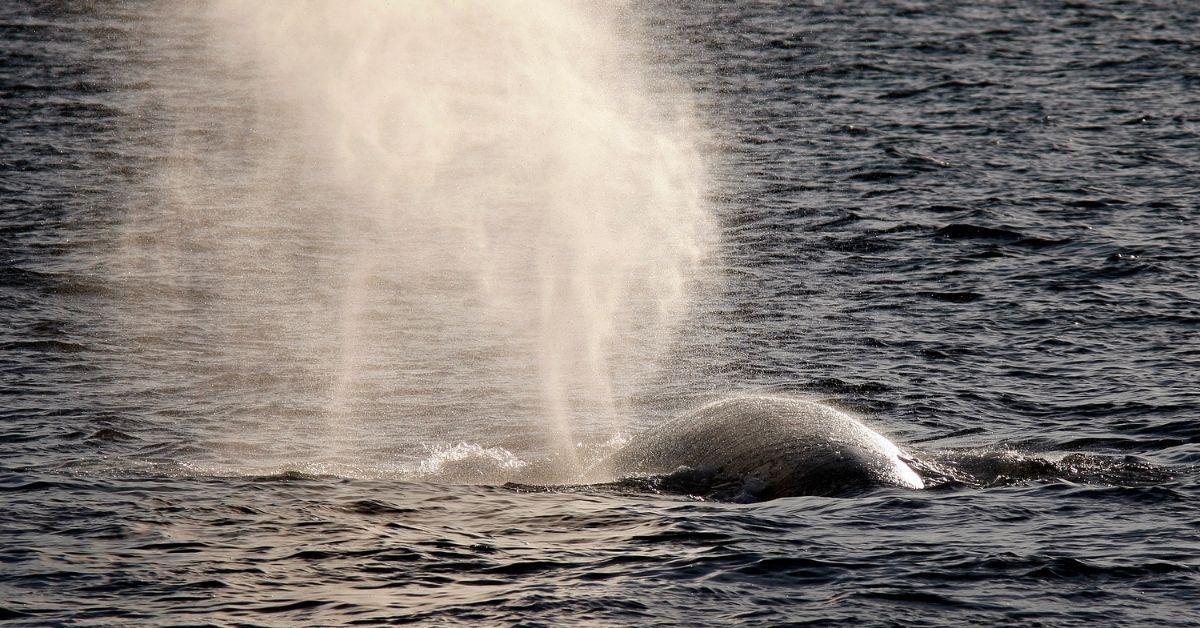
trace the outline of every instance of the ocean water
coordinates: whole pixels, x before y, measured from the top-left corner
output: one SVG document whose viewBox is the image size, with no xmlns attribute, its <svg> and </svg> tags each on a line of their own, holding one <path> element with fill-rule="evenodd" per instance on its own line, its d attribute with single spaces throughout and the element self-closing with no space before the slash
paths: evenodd
<svg viewBox="0 0 1200 628">
<path fill-rule="evenodd" d="M 241 625 L 419 623 L 435 625 L 1127 624 L 1196 625 L 1200 540 L 1200 252 L 1200 10 L 1186 2 L 681 2 L 625 4 L 587 22 L 550 10 L 527 22 L 465 2 L 409 31 L 383 19 L 287 21 L 288 15 L 221 13 L 151 2 L 25 2 L 0 6 L 0 621 L 16 625 Z M 604 460 L 651 428 L 712 400 L 747 394 L 811 398 L 853 413 L 910 454 L 927 487 L 866 486 L 850 493 L 742 503 L 685 481 L 605 472 Z M 385 52 L 397 41 L 427 42 L 426 60 L 462 50 L 447 67 L 484 68 L 458 84 L 352 53 L 361 38 Z M 512 78 L 504 36 L 551 46 L 592 41 L 564 70 L 543 57 Z M 403 133 L 381 125 L 367 105 L 420 100 L 444 88 L 447 107 L 402 109 Z M 470 223 L 487 246 L 457 248 L 470 207 L 494 196 L 500 223 Z M 378 212 L 399 198 L 453 219 Z M 289 41 L 302 31 L 301 55 L 275 55 L 254 43 Z M 337 150 L 311 150 L 327 128 L 350 128 Z M 437 153 L 443 178 L 431 185 L 425 163 L 395 157 Z M 477 39 L 446 39 L 434 26 L 469 23 Z M 517 141 L 513 128 L 546 120 L 540 142 Z M 497 101 L 537 115 L 510 119 L 488 107 Z M 258 54 L 233 64 L 212 42 Z M 374 127 L 344 121 L 347 101 Z M 619 224 L 586 221 L 596 213 L 621 216 Z M 238 21 L 268 26 L 230 36 Z M 549 275 L 549 293 L 528 287 Z"/>
</svg>

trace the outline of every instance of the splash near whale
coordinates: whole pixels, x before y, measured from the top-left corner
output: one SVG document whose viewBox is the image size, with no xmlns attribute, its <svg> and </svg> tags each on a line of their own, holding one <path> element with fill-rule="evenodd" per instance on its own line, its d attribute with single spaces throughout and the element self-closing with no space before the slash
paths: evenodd
<svg viewBox="0 0 1200 628">
<path fill-rule="evenodd" d="M 219 467 L 258 473 L 296 467 L 356 476 L 421 468 L 430 448 L 490 450 L 499 445 L 523 459 L 556 461 L 536 479 L 545 483 L 571 481 L 579 469 L 577 443 L 592 433 L 618 433 L 658 374 L 710 268 L 720 234 L 709 207 L 710 161 L 705 121 L 686 85 L 656 59 L 653 40 L 640 36 L 644 14 L 634 6 L 583 1 L 326 3 L 217 1 L 210 3 L 163 3 L 164 19 L 153 21 L 167 49 L 145 73 L 164 95 L 147 106 L 169 144 L 150 172 L 155 195 L 130 203 L 111 267 L 127 280 L 128 296 L 111 316 L 113 333 L 153 353 L 201 346 L 203 355 L 153 365 L 218 393 L 198 402 L 196 428 L 211 444 Z M 226 422 L 242 425 L 231 440 Z"/>
<path fill-rule="evenodd" d="M 848 495 L 877 486 L 888 485 L 919 489 L 926 484 L 906 460 L 907 456 L 895 444 L 848 413 L 814 401 L 776 396 L 748 396 L 722 400 L 708 405 L 688 415 L 652 429 L 613 456 L 611 467 L 619 474 L 660 476 L 665 487 L 736 501 L 754 501 L 801 495 Z"/>
</svg>

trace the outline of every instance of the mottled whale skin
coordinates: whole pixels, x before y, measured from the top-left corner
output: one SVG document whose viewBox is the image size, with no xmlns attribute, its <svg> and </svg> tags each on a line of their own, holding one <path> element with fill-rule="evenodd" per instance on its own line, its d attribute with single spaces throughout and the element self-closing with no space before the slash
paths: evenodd
<svg viewBox="0 0 1200 628">
<path fill-rule="evenodd" d="M 779 396 L 744 396 L 719 401 L 639 435 L 612 458 L 612 469 L 623 476 L 677 474 L 681 468 L 704 471 L 727 482 L 742 482 L 735 501 L 763 500 L 802 495 L 845 495 L 883 484 L 918 489 L 925 487 L 922 479 L 904 460 L 905 454 L 893 443 L 847 413 L 814 401 Z"/>
</svg>

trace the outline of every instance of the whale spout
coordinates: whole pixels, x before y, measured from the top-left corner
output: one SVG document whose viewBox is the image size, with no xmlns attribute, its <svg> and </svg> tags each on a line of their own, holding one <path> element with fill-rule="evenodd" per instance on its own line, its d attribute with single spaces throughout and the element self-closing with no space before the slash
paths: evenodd
<svg viewBox="0 0 1200 628">
<path fill-rule="evenodd" d="M 667 480 L 665 487 L 737 501 L 754 501 L 801 495 L 846 495 L 884 484 L 917 489 L 924 488 L 924 481 L 906 461 L 906 455 L 893 443 L 848 413 L 817 402 L 780 396 L 744 396 L 719 401 L 643 433 L 611 458 L 611 469 L 621 476 L 661 476 Z"/>
</svg>

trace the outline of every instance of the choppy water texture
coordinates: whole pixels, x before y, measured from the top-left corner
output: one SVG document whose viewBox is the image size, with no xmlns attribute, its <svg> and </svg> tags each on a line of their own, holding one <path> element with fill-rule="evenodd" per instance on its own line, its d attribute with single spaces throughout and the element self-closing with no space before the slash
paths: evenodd
<svg viewBox="0 0 1200 628">
<path fill-rule="evenodd" d="M 192 19 L 150 3 L 4 3 L 0 18 L 0 620 L 30 624 L 327 624 L 375 622 L 680 625 L 814 623 L 903 624 L 1196 624 L 1200 363 L 1200 227 L 1200 12 L 1188 2 L 694 2 L 635 5 L 653 62 L 697 96 L 712 166 L 708 193 L 720 235 L 707 285 L 695 288 L 690 316 L 654 371 L 615 388 L 625 424 L 584 424 L 579 457 L 591 460 L 698 404 L 744 391 L 812 397 L 856 412 L 914 456 L 927 490 L 880 487 L 835 497 L 791 497 L 751 504 L 704 500 L 681 478 L 638 478 L 581 486 L 537 486 L 538 470 L 560 466 L 541 445 L 528 401 L 509 395 L 514 376 L 536 368 L 466 340 L 472 329 L 440 324 L 431 306 L 417 320 L 380 313 L 397 336 L 379 339 L 352 388 L 358 407 L 331 414 L 327 394 L 336 375 L 311 367 L 325 346 L 287 321 L 324 315 L 303 290 L 319 291 L 344 258 L 318 238 L 320 222 L 277 225 L 255 236 L 279 244 L 219 265 L 208 264 L 238 227 L 157 212 L 188 184 L 219 199 L 254 181 L 206 163 L 248 154 L 234 142 L 242 98 L 236 73 L 203 83 L 225 87 L 190 96 L 201 48 Z M 245 278 L 304 267 L 312 281 L 287 283 L 239 311 L 260 284 Z M 210 234 L 175 246 L 155 267 L 127 263 L 181 229 Z M 189 158 L 213 179 L 167 180 Z M 299 202 L 323 187 L 319 179 L 274 202 Z M 362 277 L 362 285 L 387 294 L 387 277 Z"/>
</svg>

